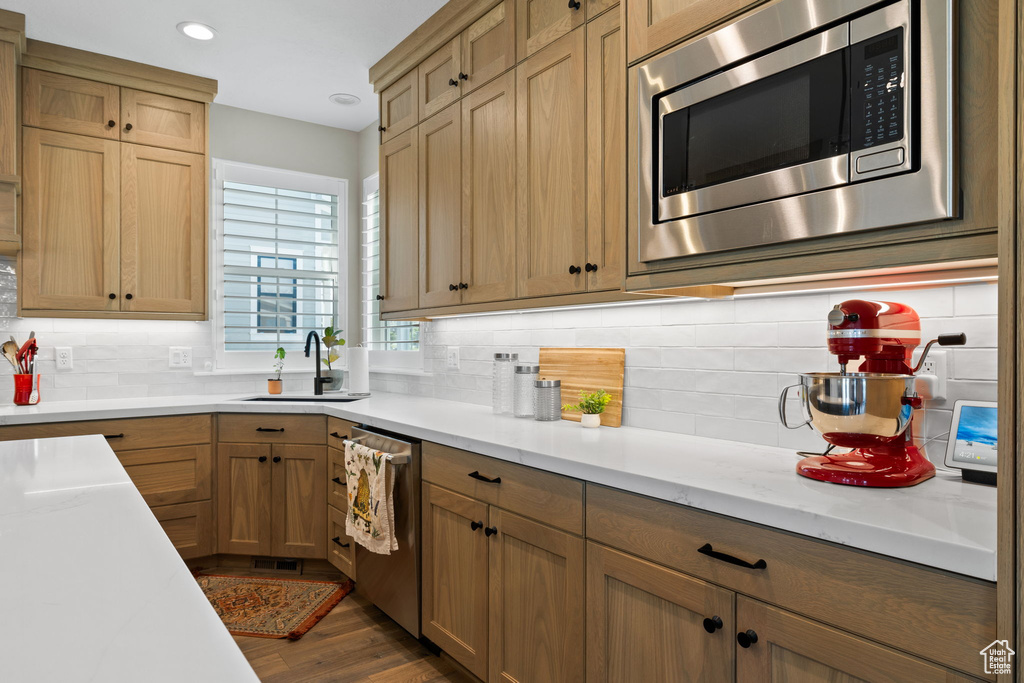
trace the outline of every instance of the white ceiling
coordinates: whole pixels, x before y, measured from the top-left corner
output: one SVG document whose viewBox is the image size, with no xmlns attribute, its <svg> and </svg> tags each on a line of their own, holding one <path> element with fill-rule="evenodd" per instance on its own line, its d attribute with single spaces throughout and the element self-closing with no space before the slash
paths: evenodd
<svg viewBox="0 0 1024 683">
<path fill-rule="evenodd" d="M 219 83 L 218 103 L 351 130 L 360 130 L 377 119 L 377 100 L 368 82 L 368 69 L 446 2 L 442 0 L 89 0 L 0 0 L 0 7 L 26 14 L 27 37 L 217 79 Z M 219 36 L 204 43 L 183 37 L 175 28 L 181 21 L 197 21 L 215 27 Z M 345 107 L 328 102 L 328 95 L 339 92 L 353 93 L 363 99 L 359 105 Z"/>
</svg>

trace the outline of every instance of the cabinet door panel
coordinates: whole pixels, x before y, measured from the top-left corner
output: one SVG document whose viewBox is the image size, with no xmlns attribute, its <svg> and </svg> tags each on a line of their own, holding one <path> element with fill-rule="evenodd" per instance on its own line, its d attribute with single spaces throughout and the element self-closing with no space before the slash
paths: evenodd
<svg viewBox="0 0 1024 683">
<path fill-rule="evenodd" d="M 381 199 L 380 204 L 380 290 L 384 298 L 380 303 L 382 312 L 411 310 L 417 308 L 419 283 L 418 270 L 419 253 L 418 140 L 417 130 L 413 129 L 395 137 L 381 147 L 380 170 Z"/>
<path fill-rule="evenodd" d="M 323 558 L 326 554 L 326 520 L 325 516 L 327 457 L 326 446 L 296 445 L 273 445 L 272 450 L 273 460 L 272 491 L 273 530 L 272 554 L 276 556 L 307 558 Z"/>
<path fill-rule="evenodd" d="M 130 451 L 118 452 L 118 459 L 147 503 L 152 506 L 191 502 L 211 498 L 212 465 L 211 446 L 207 444 Z"/>
<path fill-rule="evenodd" d="M 585 23 L 585 12 L 582 3 L 578 9 L 571 6 L 564 0 L 517 0 L 517 57 L 520 62 Z"/>
<path fill-rule="evenodd" d="M 122 141 L 195 153 L 205 152 L 206 108 L 203 103 L 125 88 L 121 92 L 121 112 L 122 120 L 120 135 Z"/>
<path fill-rule="evenodd" d="M 737 683 L 811 683 L 822 681 L 833 683 L 899 683 L 907 681 L 918 683 L 942 683 L 971 680 L 944 668 L 756 601 L 741 596 L 737 599 L 736 622 L 738 632 L 753 630 L 757 635 L 757 641 L 748 648 L 736 648 Z M 982 662 L 979 656 L 978 667 L 980 672 Z"/>
<path fill-rule="evenodd" d="M 205 309 L 206 243 L 205 158 L 200 155 L 123 143 L 121 147 L 121 186 L 122 190 L 121 221 L 121 289 L 124 298 L 121 310 L 170 313 L 202 313 Z"/>
<path fill-rule="evenodd" d="M 419 263 L 419 307 L 430 307 L 459 304 L 461 297 L 458 285 L 461 281 L 461 182 L 461 111 L 458 105 L 453 105 L 419 126 Z"/>
<path fill-rule="evenodd" d="M 571 682 L 584 680 L 584 539 L 529 520 L 493 506 L 490 510 L 490 526 L 498 531 L 489 541 L 490 597 L 490 680 Z"/>
<path fill-rule="evenodd" d="M 417 68 L 419 107 L 419 121 L 425 120 L 461 97 L 461 83 L 459 76 L 461 69 L 461 39 L 457 36 L 424 60 Z"/>
<path fill-rule="evenodd" d="M 664 47 L 681 41 L 723 21 L 765 0 L 625 0 L 628 31 L 628 58 L 631 63 Z"/>
<path fill-rule="evenodd" d="M 271 553 L 271 446 L 252 444 L 219 444 L 218 451 L 217 500 L 218 504 L 218 553 L 233 554 L 266 555 Z"/>
<path fill-rule="evenodd" d="M 516 61 L 515 50 L 515 0 L 504 0 L 467 28 L 461 36 L 462 46 L 462 71 L 466 77 L 463 81 L 465 94 L 488 82 L 514 66 Z"/>
<path fill-rule="evenodd" d="M 214 552 L 213 543 L 213 526 L 212 501 L 204 501 L 162 506 L 153 508 L 152 512 L 162 528 L 183 559 L 211 556 Z"/>
<path fill-rule="evenodd" d="M 462 281 L 469 285 L 463 292 L 463 303 L 478 303 L 513 299 L 516 294 L 516 131 L 515 72 L 510 72 L 464 97 L 461 105 L 463 145 L 462 150 Z"/>
<path fill-rule="evenodd" d="M 119 88 L 116 86 L 59 74 L 25 68 L 23 72 L 23 123 L 27 126 L 118 141 L 120 116 Z"/>
<path fill-rule="evenodd" d="M 327 508 L 327 558 L 330 563 L 351 579 L 357 580 L 355 553 L 355 541 L 346 534 L 346 513 L 332 505 Z"/>
<path fill-rule="evenodd" d="M 422 633 L 482 680 L 487 678 L 488 612 L 488 540 L 482 528 L 488 524 L 488 507 L 479 501 L 424 483 L 423 487 L 422 550 Z M 474 529 L 474 522 L 481 525 Z"/>
<path fill-rule="evenodd" d="M 385 143 L 416 125 L 419 117 L 418 102 L 418 71 L 414 69 L 381 92 L 380 115 L 382 132 L 381 141 Z"/>
<path fill-rule="evenodd" d="M 619 12 L 608 12 L 587 25 L 587 75 L 588 179 L 587 262 L 597 266 L 598 270 L 586 273 L 589 291 L 619 289 L 622 284 L 626 230 L 626 147 L 625 143 L 626 121 L 626 77 L 623 35 Z"/>
<path fill-rule="evenodd" d="M 521 298 L 580 292 L 587 286 L 583 269 L 586 255 L 586 177 L 584 31 L 577 29 L 517 67 L 518 181 L 518 293 Z M 579 268 L 579 272 L 569 273 L 570 267 Z"/>
<path fill-rule="evenodd" d="M 18 111 L 19 104 L 17 51 L 13 42 L 0 39 L 0 176 L 12 176 L 19 175 L 19 151 L 20 129 Z M 4 230 L 0 225 L 0 236 Z"/>
<path fill-rule="evenodd" d="M 725 682 L 734 680 L 734 593 L 623 553 L 587 542 L 587 680 L 596 683 L 608 681 L 644 683 L 651 681 L 688 681 Z M 722 620 L 722 627 L 710 634 L 703 628 L 703 619 L 717 617 Z"/>
<path fill-rule="evenodd" d="M 22 308 L 33 310 L 119 311 L 120 282 L 118 273 L 120 188 L 118 182 L 120 161 L 119 144 L 113 141 L 29 128 L 23 128 L 24 155 L 23 246 L 20 278 Z"/>
</svg>

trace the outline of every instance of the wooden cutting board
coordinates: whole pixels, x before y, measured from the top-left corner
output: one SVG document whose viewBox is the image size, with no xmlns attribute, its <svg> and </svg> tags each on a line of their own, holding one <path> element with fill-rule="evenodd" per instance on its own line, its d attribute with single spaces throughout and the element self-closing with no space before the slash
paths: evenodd
<svg viewBox="0 0 1024 683">
<path fill-rule="evenodd" d="M 581 390 L 591 392 L 602 388 L 612 395 L 612 400 L 601 415 L 601 425 L 606 426 L 621 427 L 625 353 L 624 348 L 541 348 L 539 358 L 540 369 L 539 379 L 561 379 L 561 398 L 562 405 L 579 403 Z M 562 420 L 581 421 L 581 412 L 562 412 Z"/>
</svg>

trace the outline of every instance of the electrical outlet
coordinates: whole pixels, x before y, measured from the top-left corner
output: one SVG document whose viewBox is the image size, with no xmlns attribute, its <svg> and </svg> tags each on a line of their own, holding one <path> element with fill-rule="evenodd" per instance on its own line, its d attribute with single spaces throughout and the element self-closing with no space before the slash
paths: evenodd
<svg viewBox="0 0 1024 683">
<path fill-rule="evenodd" d="M 946 399 L 948 371 L 947 366 L 947 351 L 933 348 L 916 375 L 921 379 L 916 383 L 919 395 L 929 400 Z"/>
<path fill-rule="evenodd" d="M 55 358 L 57 371 L 69 371 L 73 369 L 73 364 L 72 347 L 55 347 Z"/>
<path fill-rule="evenodd" d="M 446 347 L 446 368 L 450 370 L 460 370 L 460 352 L 459 347 Z"/>
<path fill-rule="evenodd" d="M 192 368 L 192 349 L 189 347 L 169 347 L 169 368 Z"/>
</svg>

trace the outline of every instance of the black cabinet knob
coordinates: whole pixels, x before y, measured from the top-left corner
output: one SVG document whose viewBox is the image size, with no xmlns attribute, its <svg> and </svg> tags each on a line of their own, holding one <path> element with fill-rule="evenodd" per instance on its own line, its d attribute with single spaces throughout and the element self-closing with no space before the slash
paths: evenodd
<svg viewBox="0 0 1024 683">
<path fill-rule="evenodd" d="M 116 122 L 113 120 L 109 120 L 107 125 L 108 125 L 109 128 L 113 128 L 116 126 Z"/>
<path fill-rule="evenodd" d="M 744 648 L 748 648 L 753 644 L 757 643 L 758 639 L 758 636 L 754 630 L 749 629 L 745 631 L 737 634 L 737 641 L 740 646 Z"/>
<path fill-rule="evenodd" d="M 573 265 L 570 265 L 569 270 L 569 274 L 573 275 L 578 274 L 581 272 L 581 268 L 577 266 Z"/>
<path fill-rule="evenodd" d="M 125 125 L 125 129 L 126 131 L 130 131 L 133 129 L 133 125 L 130 123 L 129 123 Z"/>
<path fill-rule="evenodd" d="M 585 264 L 585 271 L 589 273 L 590 272 L 595 272 L 598 270 L 598 266 L 596 264 L 592 264 L 588 262 L 588 263 Z"/>
<path fill-rule="evenodd" d="M 484 526 L 482 521 L 471 521 L 471 529 L 474 531 L 478 530 Z"/>
<path fill-rule="evenodd" d="M 273 460 L 274 463 L 278 463 L 281 461 L 281 457 L 279 456 L 274 456 L 272 460 Z"/>
<path fill-rule="evenodd" d="M 459 75 L 459 79 L 462 80 L 468 80 L 469 76 L 466 74 L 462 72 L 460 72 Z"/>
<path fill-rule="evenodd" d="M 469 284 L 460 282 L 458 286 L 460 290 L 461 289 L 468 289 L 468 285 Z"/>
<path fill-rule="evenodd" d="M 459 85 L 458 81 L 453 78 L 449 78 L 449 85 L 455 87 Z"/>
<path fill-rule="evenodd" d="M 112 300 L 116 299 L 117 297 L 115 293 L 110 293 L 108 296 L 109 299 Z"/>
<path fill-rule="evenodd" d="M 261 464 L 262 463 L 267 461 L 267 456 L 259 456 L 258 460 Z"/>
<path fill-rule="evenodd" d="M 709 633 L 714 633 L 718 629 L 723 628 L 723 620 L 718 616 L 716 615 L 709 618 L 703 619 L 703 628 Z"/>
<path fill-rule="evenodd" d="M 485 535 L 489 537 L 498 533 L 498 531 L 496 527 L 488 527 L 484 529 Z"/>
<path fill-rule="evenodd" d="M 568 7 L 575 10 L 579 10 L 581 7 L 581 3 L 577 0 L 569 0 L 568 5 Z"/>
<path fill-rule="evenodd" d="M 380 132 L 384 132 L 386 131 L 386 127 L 382 126 L 379 126 L 378 129 Z"/>
<path fill-rule="evenodd" d="M 380 301 L 384 300 L 384 296 L 379 294 L 377 295 L 376 296 L 376 300 Z"/>
<path fill-rule="evenodd" d="M 133 295 L 130 293 L 125 294 L 125 299 L 129 300 L 133 299 Z"/>
<path fill-rule="evenodd" d="M 449 291 L 456 291 L 458 290 L 458 286 L 454 284 L 450 284 L 449 287 Z"/>
</svg>

